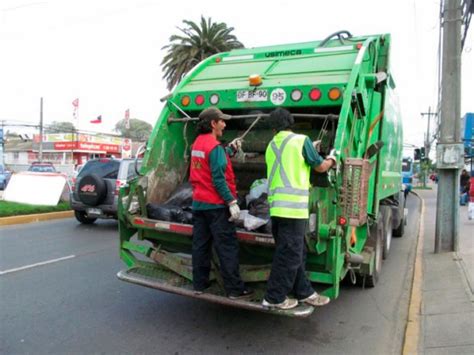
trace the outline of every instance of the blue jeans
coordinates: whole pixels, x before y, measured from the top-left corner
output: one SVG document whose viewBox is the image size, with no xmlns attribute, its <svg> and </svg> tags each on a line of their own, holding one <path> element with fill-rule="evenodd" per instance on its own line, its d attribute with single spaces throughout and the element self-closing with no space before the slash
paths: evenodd
<svg viewBox="0 0 474 355">
<path fill-rule="evenodd" d="M 239 268 L 239 247 L 236 235 L 236 228 L 234 224 L 228 221 L 230 214 L 227 208 L 219 208 L 217 209 L 193 211 L 193 229 L 192 252 L 193 278 L 193 286 L 195 290 L 201 291 L 208 287 L 209 283 L 209 276 L 211 268 L 212 246 L 214 246 L 220 265 L 220 271 L 227 295 L 238 295 L 242 293 L 244 289 L 244 284 L 240 277 Z"/>
<path fill-rule="evenodd" d="M 267 284 L 267 288 L 265 298 L 269 303 L 282 303 L 291 291 L 297 299 L 303 299 L 310 296 L 315 292 L 306 276 L 305 272 L 306 252 L 304 238 L 307 223 L 307 219 L 296 219 L 276 217 L 272 217 L 272 232 L 276 245 L 270 276 Z"/>
</svg>

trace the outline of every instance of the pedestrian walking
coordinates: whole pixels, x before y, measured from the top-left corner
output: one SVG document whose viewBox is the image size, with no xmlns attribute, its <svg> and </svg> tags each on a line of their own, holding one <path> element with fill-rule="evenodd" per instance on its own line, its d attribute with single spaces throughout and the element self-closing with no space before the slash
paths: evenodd
<svg viewBox="0 0 474 355">
<path fill-rule="evenodd" d="M 272 227 L 272 232 L 276 245 L 271 271 L 262 305 L 268 307 L 282 309 L 290 309 L 296 307 L 299 302 L 317 306 L 325 305 L 331 300 L 327 297 L 318 294 L 312 287 L 305 273 L 306 252 L 305 247 L 305 233 L 309 215 L 308 209 L 310 182 L 310 171 L 325 172 L 336 164 L 336 158 L 330 155 L 324 161 L 319 154 L 310 139 L 304 135 L 292 133 L 291 128 L 294 123 L 294 119 L 290 112 L 279 107 L 270 114 L 270 120 L 275 128 L 275 135 L 266 150 L 266 160 L 269 191 L 268 197 Z M 287 297 L 292 292 L 297 299 Z"/>
<path fill-rule="evenodd" d="M 237 201 L 237 193 L 234 172 L 228 155 L 218 140 L 222 135 L 226 126 L 225 121 L 231 116 L 223 114 L 218 108 L 212 107 L 202 111 L 199 116 L 199 121 L 197 125 L 198 136 L 192 146 L 191 154 L 190 181 L 193 187 L 193 234 L 192 247 L 193 287 L 197 294 L 204 292 L 210 285 L 209 276 L 211 268 L 212 248 L 214 248 L 219 261 L 219 269 L 227 296 L 232 299 L 248 298 L 253 292 L 246 288 L 240 276 L 239 269 L 239 248 L 234 221 L 239 217 L 240 211 Z M 240 140 L 233 140 L 230 145 L 235 151 L 239 148 Z"/>
</svg>

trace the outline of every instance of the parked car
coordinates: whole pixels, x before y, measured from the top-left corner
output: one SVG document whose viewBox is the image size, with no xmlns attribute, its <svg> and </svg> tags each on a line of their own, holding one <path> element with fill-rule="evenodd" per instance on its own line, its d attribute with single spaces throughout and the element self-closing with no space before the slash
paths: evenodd
<svg viewBox="0 0 474 355">
<path fill-rule="evenodd" d="M 71 208 L 74 210 L 76 219 L 81 223 L 88 224 L 95 222 L 97 218 L 117 218 L 118 197 L 119 189 L 123 186 L 130 180 L 137 176 L 135 164 L 135 159 L 125 159 L 102 158 L 89 160 L 82 168 L 73 184 L 70 199 Z M 141 165 L 141 160 L 139 160 L 137 166 L 138 170 Z"/>
<path fill-rule="evenodd" d="M 4 190 L 8 184 L 9 180 L 11 176 L 11 172 L 8 170 L 2 165 L 0 165 L 0 190 Z"/>
<path fill-rule="evenodd" d="M 29 172 L 49 173 L 53 173 L 57 172 L 53 164 L 49 162 L 33 162 L 28 169 Z"/>
</svg>

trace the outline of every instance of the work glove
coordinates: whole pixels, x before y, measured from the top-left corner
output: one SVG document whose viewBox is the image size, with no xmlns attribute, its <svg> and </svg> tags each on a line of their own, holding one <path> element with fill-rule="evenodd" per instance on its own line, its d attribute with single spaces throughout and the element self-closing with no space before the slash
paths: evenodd
<svg viewBox="0 0 474 355">
<path fill-rule="evenodd" d="M 242 146 L 242 139 L 240 138 L 236 138 L 233 140 L 228 144 L 234 152 L 236 152 L 240 150 Z"/>
<path fill-rule="evenodd" d="M 325 159 L 328 159 L 333 161 L 333 163 L 332 168 L 336 168 L 337 167 L 336 150 L 334 149 L 332 149 L 329 154 L 330 155 L 327 155 Z"/>
<path fill-rule="evenodd" d="M 239 219 L 240 215 L 240 209 L 237 203 L 237 200 L 234 200 L 230 202 L 228 206 L 229 206 L 229 211 L 231 216 L 229 219 L 230 222 L 233 222 Z"/>
<path fill-rule="evenodd" d="M 313 146 L 318 153 L 320 152 L 321 140 L 317 140 L 312 142 Z"/>
</svg>

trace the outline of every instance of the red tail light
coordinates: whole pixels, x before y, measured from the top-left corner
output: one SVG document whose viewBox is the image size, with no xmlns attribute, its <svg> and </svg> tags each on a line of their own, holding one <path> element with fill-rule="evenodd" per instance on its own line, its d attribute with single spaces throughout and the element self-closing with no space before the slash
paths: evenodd
<svg viewBox="0 0 474 355">
<path fill-rule="evenodd" d="M 115 195 L 118 195 L 119 193 L 120 188 L 124 186 L 126 184 L 126 180 L 116 180 L 116 184 L 115 182 L 116 187 L 115 191 Z"/>
<path fill-rule="evenodd" d="M 342 226 L 345 226 L 347 223 L 347 219 L 345 217 L 341 216 L 338 219 L 338 224 Z"/>
<path fill-rule="evenodd" d="M 321 91 L 319 89 L 315 88 L 314 88 L 310 90 L 309 96 L 312 101 L 316 101 L 320 99 L 321 97 Z"/>
<path fill-rule="evenodd" d="M 197 97 L 196 95 L 195 102 L 198 105 L 202 105 L 204 103 L 205 99 L 203 95 L 198 95 Z"/>
</svg>

